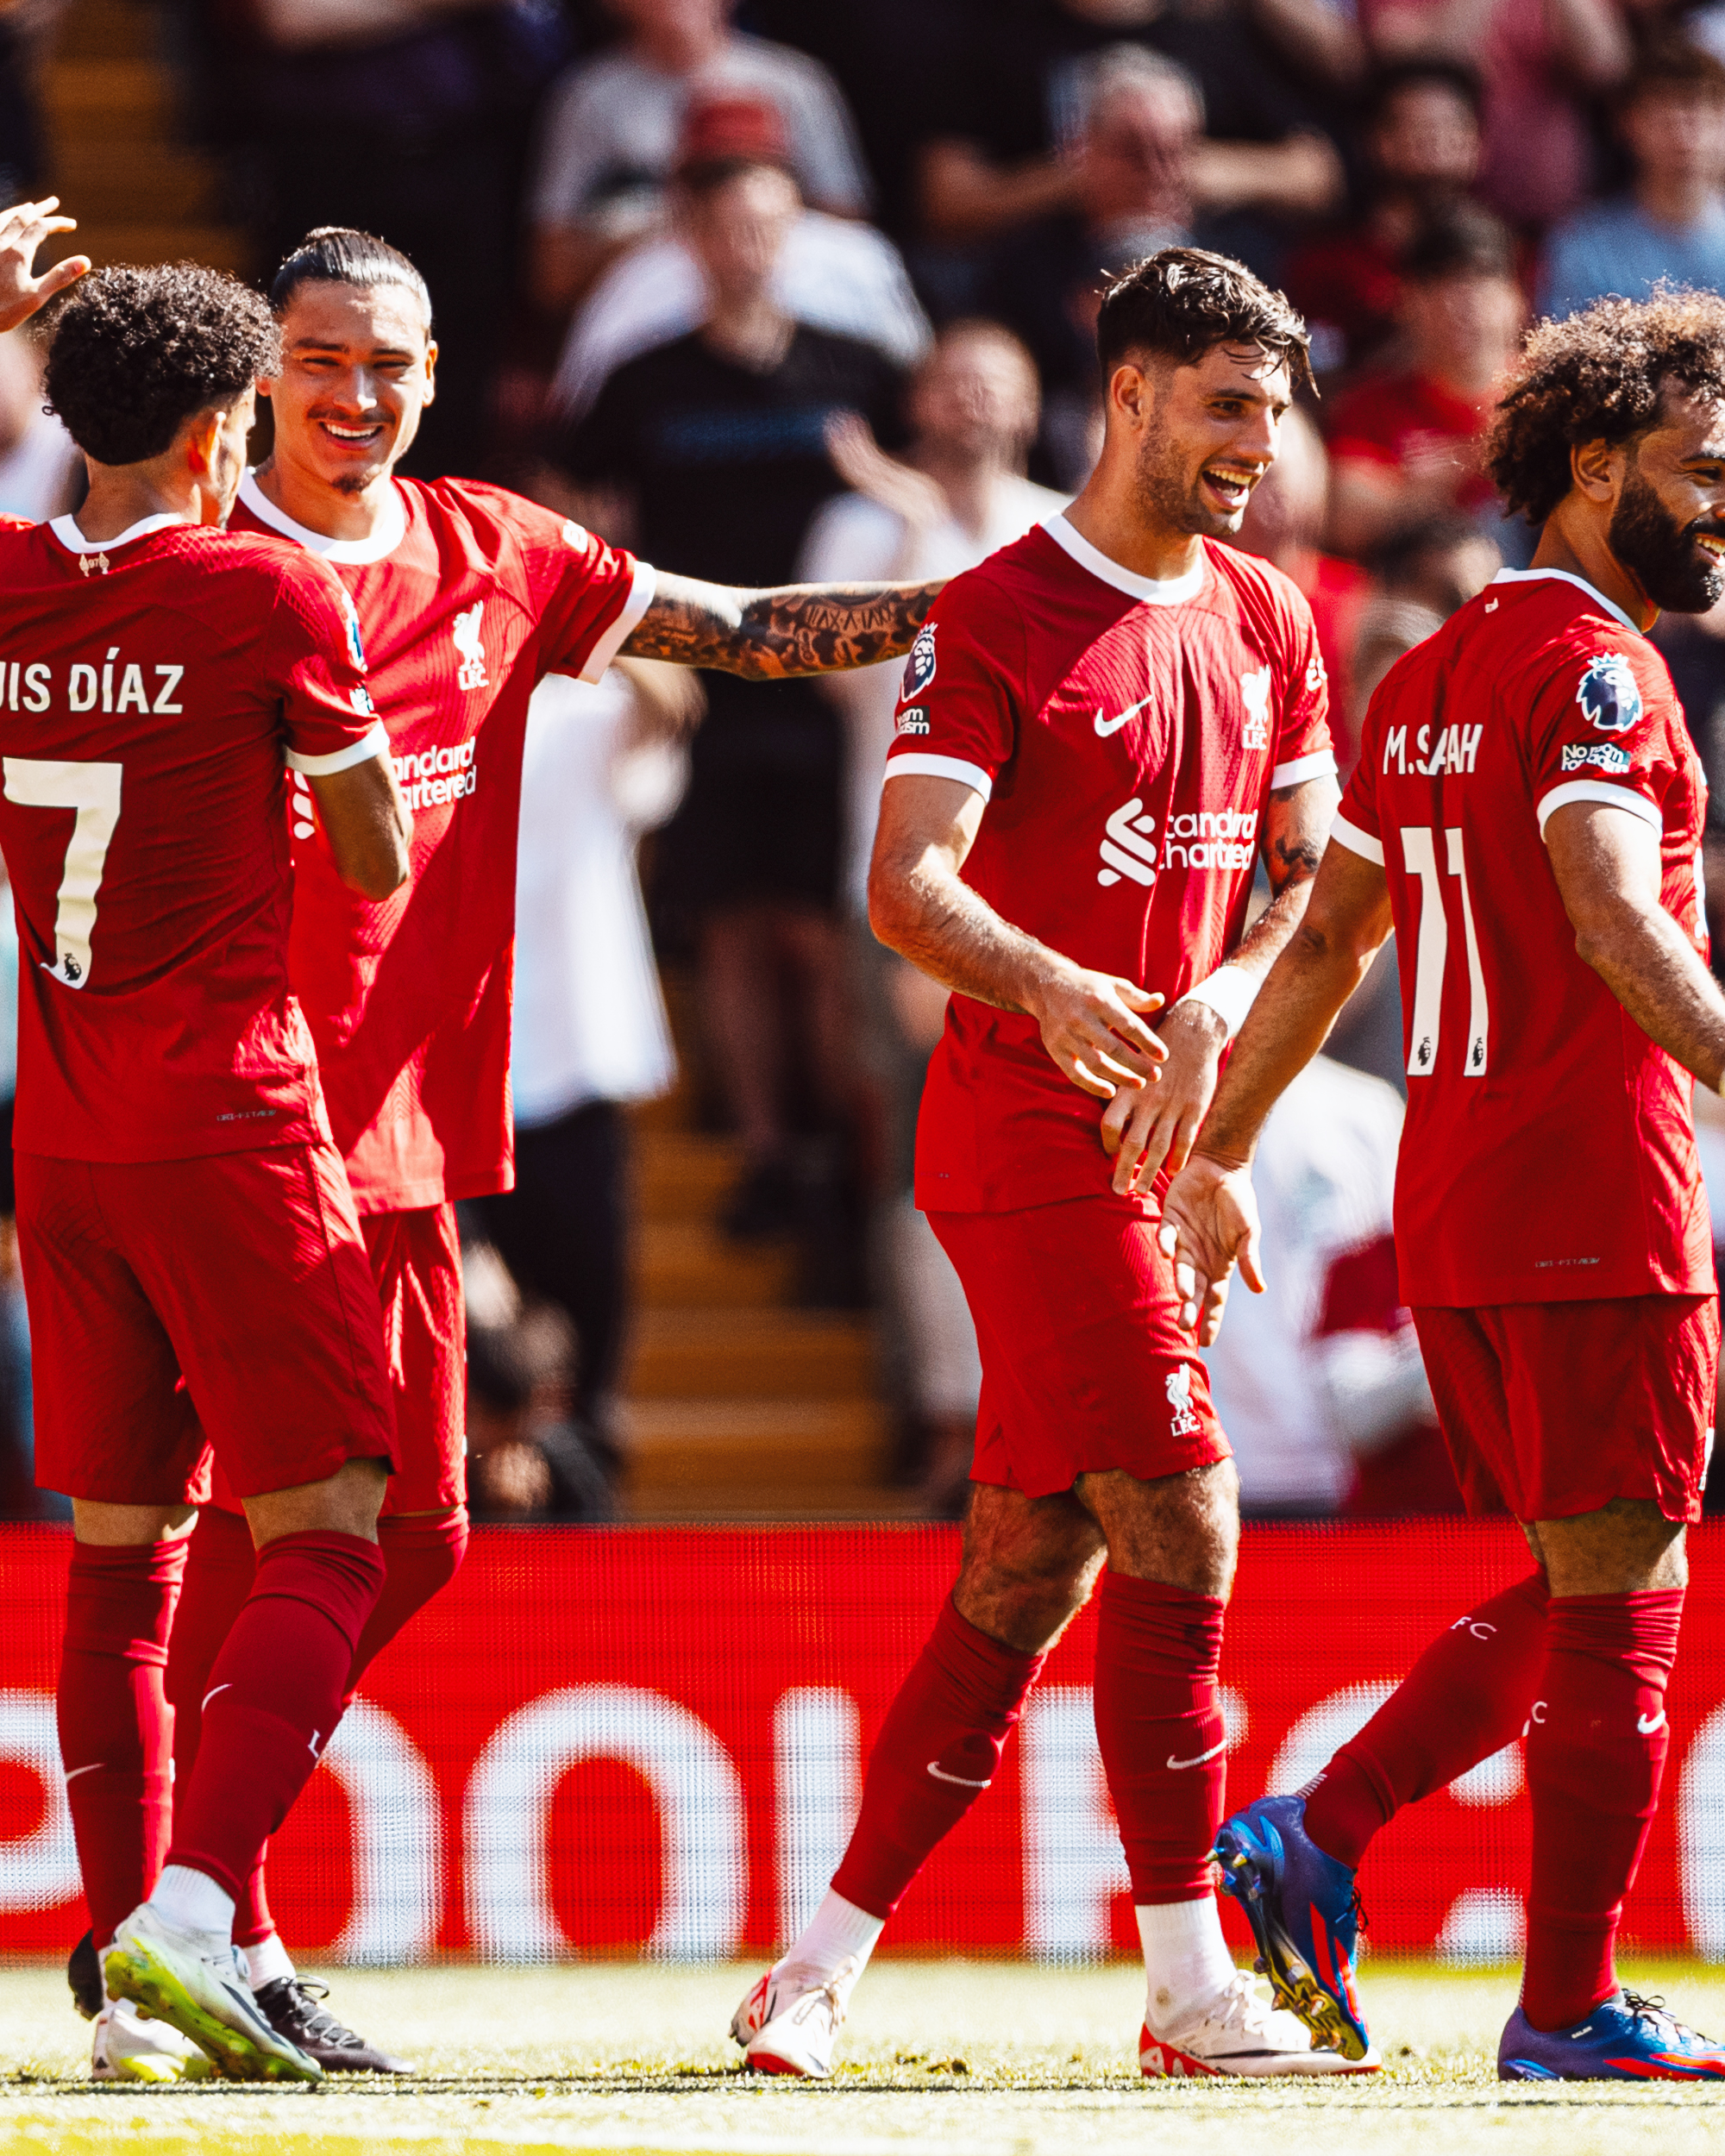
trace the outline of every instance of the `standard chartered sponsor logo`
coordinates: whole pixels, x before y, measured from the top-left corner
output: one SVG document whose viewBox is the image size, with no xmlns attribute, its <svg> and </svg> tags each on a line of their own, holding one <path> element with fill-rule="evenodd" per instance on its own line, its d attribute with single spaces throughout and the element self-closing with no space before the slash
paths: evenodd
<svg viewBox="0 0 1725 2156">
<path fill-rule="evenodd" d="M 1143 799 L 1135 797 L 1108 815 L 1100 848 L 1102 864 L 1096 880 L 1106 887 L 1120 882 L 1123 875 L 1145 887 L 1153 881 L 1158 868 L 1239 871 L 1253 867 L 1258 814 L 1231 808 L 1184 812 L 1170 818 L 1160 846 L 1155 837 L 1155 818 L 1145 813 Z"/>
<path fill-rule="evenodd" d="M 410 812 L 450 804 L 472 795 L 477 790 L 476 738 L 470 738 L 462 743 L 392 756 L 394 769 Z"/>
</svg>

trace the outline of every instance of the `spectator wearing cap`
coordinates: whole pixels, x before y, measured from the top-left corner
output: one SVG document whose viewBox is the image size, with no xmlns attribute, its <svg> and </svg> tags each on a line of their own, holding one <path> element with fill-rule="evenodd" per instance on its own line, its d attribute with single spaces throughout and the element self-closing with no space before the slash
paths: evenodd
<svg viewBox="0 0 1725 2156">
<path fill-rule="evenodd" d="M 825 69 L 800 52 L 736 31 L 730 22 L 735 0 L 606 0 L 625 29 L 620 48 L 576 66 L 553 87 L 547 103 L 530 196 L 533 296 L 544 312 L 561 319 L 618 254 L 662 228 L 686 110 L 694 97 L 720 94 L 763 99 L 777 110 L 786 133 L 787 160 L 808 203 L 833 215 L 857 216 L 869 208 L 869 189 L 844 99 Z"/>
<path fill-rule="evenodd" d="M 718 673 L 707 677 L 708 718 L 693 743 L 689 793 L 660 843 L 656 897 L 664 924 L 690 937 L 697 951 L 706 1048 L 748 1160 L 745 1176 L 725 1219 L 739 1236 L 805 1228 L 812 1242 L 805 1290 L 833 1300 L 855 1292 L 854 1201 L 845 1198 L 855 1094 L 854 1053 L 838 900 L 842 841 L 843 726 L 833 707 L 810 682 L 752 683 Z M 710 304 L 701 327 L 624 362 L 552 454 L 578 484 L 610 491 L 630 540 L 663 569 L 756 586 L 792 581 L 812 517 L 843 485 L 828 456 L 827 434 L 837 415 L 854 411 L 888 444 L 899 436 L 901 375 L 874 347 L 796 322 L 777 298 L 776 270 L 801 206 L 794 178 L 775 162 L 734 157 L 687 165 L 677 183 L 681 229 L 702 270 Z"/>
<path fill-rule="evenodd" d="M 1540 310 L 1561 318 L 1609 294 L 1641 300 L 1661 279 L 1716 291 L 1725 289 L 1725 65 L 1699 47 L 1668 43 L 1640 60 L 1623 90 L 1617 125 L 1633 163 L 1633 179 L 1627 195 L 1582 209 L 1552 235 L 1539 288 Z"/>
<path fill-rule="evenodd" d="M 1421 228 L 1465 199 L 1478 173 L 1481 154 L 1481 88 L 1476 74 L 1458 63 L 1414 60 L 1381 71 L 1368 90 L 1360 134 L 1365 171 L 1360 215 L 1297 246 L 1288 263 L 1284 288 L 1311 328 L 1314 366 L 1320 373 L 1352 373 L 1372 360 L 1395 333 L 1401 289 L 1400 260 Z"/>
<path fill-rule="evenodd" d="M 798 321 L 875 345 L 900 367 L 917 361 L 927 348 L 929 329 L 897 249 L 870 225 L 804 205 L 789 229 L 775 271 L 775 295 L 783 309 Z M 683 234 L 674 229 L 640 241 L 604 271 L 570 323 L 550 399 L 564 424 L 581 417 L 614 368 L 630 358 L 696 329 L 708 311 L 708 297 L 699 264 Z M 762 98 L 722 92 L 694 98 L 687 110 L 677 160 L 678 171 L 737 161 L 771 162 L 792 172 L 788 134 L 777 106 Z"/>
<path fill-rule="evenodd" d="M 1513 242 L 1505 227 L 1484 210 L 1465 207 L 1433 223 L 1415 240 L 1404 259 L 1399 315 L 1404 357 L 1399 367 L 1366 377 L 1337 404 L 1330 427 L 1332 542 L 1343 554 L 1363 556 L 1402 530 L 1440 513 L 1457 510 L 1484 521 L 1496 537 L 1504 523 L 1480 463 L 1479 445 L 1501 378 L 1513 356 L 1526 319 L 1526 302 L 1515 274 Z"/>
</svg>

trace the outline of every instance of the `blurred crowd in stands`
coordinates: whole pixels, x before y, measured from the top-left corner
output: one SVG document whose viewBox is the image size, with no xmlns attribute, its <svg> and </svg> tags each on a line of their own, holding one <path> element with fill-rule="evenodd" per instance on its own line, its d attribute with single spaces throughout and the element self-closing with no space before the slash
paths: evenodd
<svg viewBox="0 0 1725 2156">
<path fill-rule="evenodd" d="M 1093 319 L 1105 280 L 1148 252 L 1179 241 L 1225 249 L 1288 291 L 1310 323 L 1320 393 L 1295 411 L 1239 542 L 1285 569 L 1315 609 L 1345 770 L 1371 691 L 1394 661 L 1503 568 L 1526 566 L 1535 536 L 1502 516 L 1477 449 L 1497 383 L 1528 321 L 1671 279 L 1725 289 L 1725 0 L 171 0 L 164 13 L 191 132 L 223 158 L 223 215 L 249 232 L 260 272 L 321 222 L 373 228 L 418 260 L 437 305 L 440 394 L 407 469 L 495 477 L 551 502 L 667 568 L 734 583 L 953 574 L 1019 535 L 1083 484 L 1100 434 Z M 481 1508 L 501 1518 L 609 1518 L 619 1444 L 614 1395 L 627 1332 L 629 1110 L 673 1081 L 660 968 L 696 986 L 684 1053 L 703 1115 L 738 1138 L 744 1167 L 723 1215 L 735 1241 L 795 1240 L 809 1303 L 878 1309 L 906 1479 L 938 1511 L 958 1501 L 980 1376 L 957 1282 L 909 1197 L 915 1109 L 944 996 L 869 936 L 862 887 L 897 668 L 814 685 L 685 680 L 625 663 L 596 688 L 555 680 L 539 692 L 527 757 L 515 1061 L 518 1189 L 471 1209 L 472 1432 Z M 1251 1512 L 1284 1516 L 1455 1507 L 1388 1235 L 1402 1057 L 1394 966 L 1381 961 L 1320 1060 L 1275 1112 L 1263 1162 L 1272 1291 L 1236 1301 L 1212 1365 Z M 64 436 L 41 411 L 27 343 L 0 340 L 0 509 L 49 514 L 75 482 Z M 1714 787 L 1725 802 L 1725 612 L 1659 629 Z M 28 102 L 28 50 L 51 0 L 0 18 L 0 181 L 20 192 L 44 180 Z M 1709 841 L 1709 890 L 1725 896 L 1725 845 Z"/>
</svg>

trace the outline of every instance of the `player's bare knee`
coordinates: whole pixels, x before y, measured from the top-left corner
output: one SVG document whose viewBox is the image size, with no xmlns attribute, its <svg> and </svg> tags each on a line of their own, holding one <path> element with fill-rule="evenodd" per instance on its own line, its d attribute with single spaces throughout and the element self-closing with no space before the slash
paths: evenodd
<svg viewBox="0 0 1725 2156">
<path fill-rule="evenodd" d="M 960 1614 L 980 1630 L 1022 1652 L 1038 1652 L 1052 1645 L 1089 1596 L 1107 1553 L 1095 1521 L 1068 1495 L 1034 1500 L 989 1485 L 976 1485 L 965 1523 L 963 1555 L 954 1600 Z"/>
<path fill-rule="evenodd" d="M 1552 1594 L 1557 1597 L 1664 1591 L 1686 1587 L 1688 1580 L 1684 1524 L 1668 1519 L 1653 1501 L 1638 1499 L 1618 1499 L 1591 1513 L 1537 1523 L 1538 1548 L 1546 1564 Z"/>
<path fill-rule="evenodd" d="M 1108 1563 L 1121 1573 L 1226 1601 L 1232 1590 L 1239 1539 L 1239 1482 L 1232 1460 L 1225 1458 L 1173 1476 L 1143 1482 L 1119 1470 L 1083 1477 L 1078 1493 L 1106 1535 Z"/>
</svg>

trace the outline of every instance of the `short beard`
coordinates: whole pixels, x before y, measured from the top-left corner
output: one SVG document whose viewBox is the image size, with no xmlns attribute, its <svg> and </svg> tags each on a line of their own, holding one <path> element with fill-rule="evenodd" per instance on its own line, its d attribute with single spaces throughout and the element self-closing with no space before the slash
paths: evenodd
<svg viewBox="0 0 1725 2156">
<path fill-rule="evenodd" d="M 1245 508 L 1236 515 L 1219 514 L 1206 506 L 1194 486 L 1187 484 L 1166 433 L 1153 423 L 1138 461 L 1135 475 L 1135 491 L 1138 505 L 1147 522 L 1185 535 L 1230 538 L 1239 530 Z"/>
<path fill-rule="evenodd" d="M 332 483 L 335 490 L 347 496 L 356 496 L 364 492 L 381 475 L 378 473 L 364 473 L 348 470 L 335 479 Z"/>
<path fill-rule="evenodd" d="M 1693 614 L 1707 613 L 1725 594 L 1725 567 L 1699 545 L 1696 535 L 1703 529 L 1725 539 L 1725 532 L 1709 522 L 1680 525 L 1669 515 L 1632 460 L 1626 471 L 1624 487 L 1609 527 L 1609 544 L 1619 561 L 1632 573 L 1650 602 L 1662 611 Z"/>
</svg>

